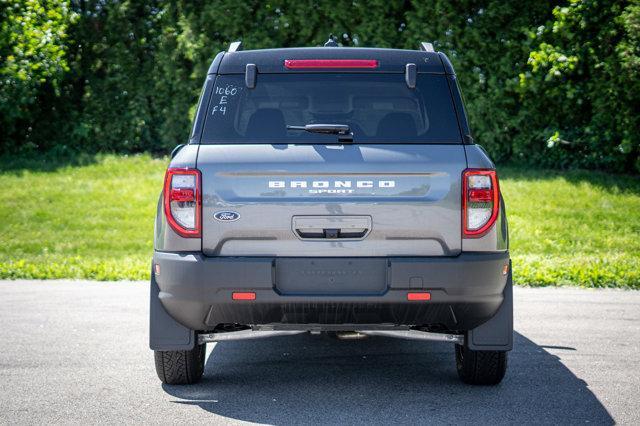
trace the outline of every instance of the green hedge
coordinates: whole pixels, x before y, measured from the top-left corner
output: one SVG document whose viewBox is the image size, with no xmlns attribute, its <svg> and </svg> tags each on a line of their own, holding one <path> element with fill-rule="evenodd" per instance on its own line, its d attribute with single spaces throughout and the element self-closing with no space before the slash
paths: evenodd
<svg viewBox="0 0 640 426">
<path fill-rule="evenodd" d="M 420 40 L 431 41 L 449 56 L 457 69 L 465 96 L 475 138 L 498 160 L 554 167 L 582 167 L 631 172 L 639 171 L 640 51 L 640 5 L 639 1 L 469 1 L 420 0 L 408 1 L 319 1 L 303 0 L 271 1 L 133 1 L 0 0 L 0 153 L 34 153 L 51 150 L 63 156 L 68 150 L 90 152 L 164 152 L 186 140 L 197 95 L 211 59 L 231 41 L 242 38 L 247 48 L 321 45 L 331 33 L 345 46 L 374 46 L 416 49 Z"/>
</svg>

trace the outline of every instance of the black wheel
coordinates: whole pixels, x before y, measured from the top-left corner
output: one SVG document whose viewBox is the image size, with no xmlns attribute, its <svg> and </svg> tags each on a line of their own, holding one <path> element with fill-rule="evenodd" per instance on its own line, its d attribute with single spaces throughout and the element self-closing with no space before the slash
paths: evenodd
<svg viewBox="0 0 640 426">
<path fill-rule="evenodd" d="M 161 381 L 166 384 L 178 385 L 181 384 L 194 384 L 201 380 L 204 370 L 206 345 L 202 344 L 189 351 L 154 351 L 156 372 Z"/>
<path fill-rule="evenodd" d="M 476 385 L 496 385 L 500 383 L 505 376 L 507 365 L 507 352 L 491 351 L 477 351 L 471 350 L 461 345 L 456 345 L 455 349 L 456 355 L 456 364 L 458 375 L 463 382 Z"/>
</svg>

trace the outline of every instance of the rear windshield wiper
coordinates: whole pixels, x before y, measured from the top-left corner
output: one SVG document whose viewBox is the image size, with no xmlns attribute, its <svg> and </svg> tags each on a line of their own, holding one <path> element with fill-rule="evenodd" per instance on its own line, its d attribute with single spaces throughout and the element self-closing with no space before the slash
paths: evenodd
<svg viewBox="0 0 640 426">
<path fill-rule="evenodd" d="M 308 132 L 313 133 L 330 134 L 334 134 L 338 135 L 338 142 L 347 143 L 353 142 L 353 134 L 350 130 L 350 126 L 343 124 L 309 124 L 302 126 L 296 126 L 288 125 L 286 126 L 287 130 L 299 130 Z"/>
</svg>

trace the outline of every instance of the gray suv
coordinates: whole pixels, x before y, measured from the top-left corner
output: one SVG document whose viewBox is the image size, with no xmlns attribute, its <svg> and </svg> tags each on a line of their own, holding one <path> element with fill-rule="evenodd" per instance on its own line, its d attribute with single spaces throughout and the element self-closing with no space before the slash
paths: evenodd
<svg viewBox="0 0 640 426">
<path fill-rule="evenodd" d="M 454 69 L 446 56 L 424 42 L 419 50 L 343 48 L 330 41 L 323 47 L 242 51 L 239 41 L 213 59 L 202 91 L 189 142 L 174 149 L 158 204 L 150 292 L 150 346 L 155 352 L 156 370 L 163 384 L 197 383 L 204 371 L 205 343 L 300 333 L 330 333 L 339 337 L 381 336 L 453 342 L 458 375 L 465 383 L 490 385 L 502 381 L 513 336 L 512 288 L 506 216 L 495 167 L 482 148 L 473 143 Z"/>
</svg>

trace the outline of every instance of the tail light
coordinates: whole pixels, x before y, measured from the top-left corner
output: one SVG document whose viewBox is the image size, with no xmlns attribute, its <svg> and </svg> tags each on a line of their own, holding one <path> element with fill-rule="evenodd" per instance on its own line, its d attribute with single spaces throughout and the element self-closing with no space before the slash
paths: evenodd
<svg viewBox="0 0 640 426">
<path fill-rule="evenodd" d="M 187 237 L 196 238 L 201 236 L 201 176 L 199 170 L 187 168 L 169 168 L 166 173 L 164 187 L 164 211 L 167 221 L 173 230 L 183 237 Z"/>
<path fill-rule="evenodd" d="M 463 172 L 462 211 L 463 209 L 462 219 L 463 237 L 468 238 L 477 238 L 485 235 L 495 222 L 497 218 L 499 210 L 499 189 L 497 175 L 495 170 L 481 169 L 468 169 Z"/>
</svg>

